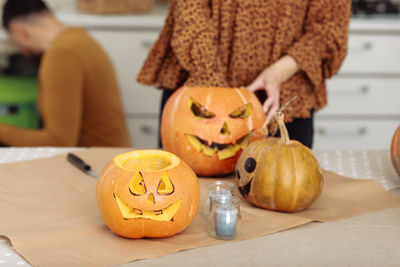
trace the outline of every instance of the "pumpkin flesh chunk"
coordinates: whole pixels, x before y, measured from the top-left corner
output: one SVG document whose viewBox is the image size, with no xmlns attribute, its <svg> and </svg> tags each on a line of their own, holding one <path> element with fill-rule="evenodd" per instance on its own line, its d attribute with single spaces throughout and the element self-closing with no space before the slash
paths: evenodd
<svg viewBox="0 0 400 267">
<path fill-rule="evenodd" d="M 218 159 L 221 160 L 228 159 L 234 157 L 240 149 L 244 149 L 248 145 L 251 138 L 252 133 L 250 133 L 241 138 L 236 141 L 236 144 L 220 144 L 213 142 L 209 146 L 208 142 L 194 135 L 189 134 L 185 134 L 185 136 L 189 142 L 195 149 L 198 152 L 202 152 L 207 156 L 211 157 L 217 154 Z"/>
</svg>

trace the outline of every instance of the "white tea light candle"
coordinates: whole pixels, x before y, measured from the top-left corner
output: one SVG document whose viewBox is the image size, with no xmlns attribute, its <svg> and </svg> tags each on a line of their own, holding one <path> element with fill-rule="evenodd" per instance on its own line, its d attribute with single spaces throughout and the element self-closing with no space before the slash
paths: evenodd
<svg viewBox="0 0 400 267">
<path fill-rule="evenodd" d="M 222 236 L 227 237 L 231 237 L 235 235 L 236 233 L 236 223 L 237 219 L 238 211 L 235 207 L 225 206 L 219 206 L 217 207 L 216 208 L 215 214 L 216 226 L 216 234 Z"/>
<path fill-rule="evenodd" d="M 236 238 L 238 234 L 238 222 L 240 218 L 240 198 L 233 196 L 218 196 L 213 199 L 211 212 L 209 216 L 209 235 L 215 238 L 228 240 Z"/>
</svg>

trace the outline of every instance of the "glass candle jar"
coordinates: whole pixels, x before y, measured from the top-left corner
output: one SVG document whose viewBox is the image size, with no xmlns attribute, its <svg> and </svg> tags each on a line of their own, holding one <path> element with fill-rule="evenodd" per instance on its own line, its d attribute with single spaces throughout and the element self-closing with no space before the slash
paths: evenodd
<svg viewBox="0 0 400 267">
<path fill-rule="evenodd" d="M 212 209 L 209 215 L 208 222 L 208 231 L 209 235 L 217 239 L 230 240 L 237 238 L 239 233 L 240 228 L 240 224 L 239 222 L 241 218 L 240 211 L 240 198 L 233 196 L 218 196 L 213 199 L 212 204 Z"/>
<path fill-rule="evenodd" d="M 219 196 L 224 196 L 229 197 L 233 195 L 233 193 L 235 186 L 233 183 L 225 181 L 216 181 L 207 185 L 207 196 L 205 201 L 204 210 L 204 219 L 207 220 L 212 208 L 213 199 L 214 199 Z"/>
</svg>

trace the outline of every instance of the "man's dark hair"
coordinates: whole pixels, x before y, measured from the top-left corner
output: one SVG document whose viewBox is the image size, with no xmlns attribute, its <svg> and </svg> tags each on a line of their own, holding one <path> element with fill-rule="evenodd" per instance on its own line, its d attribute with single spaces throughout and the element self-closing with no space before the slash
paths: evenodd
<svg viewBox="0 0 400 267">
<path fill-rule="evenodd" d="M 8 30 L 10 25 L 11 21 L 18 18 L 22 18 L 33 14 L 38 13 L 44 12 L 49 10 L 45 3 L 41 0 L 7 0 L 3 7 L 3 15 L 2 19 L 3 27 Z"/>
</svg>

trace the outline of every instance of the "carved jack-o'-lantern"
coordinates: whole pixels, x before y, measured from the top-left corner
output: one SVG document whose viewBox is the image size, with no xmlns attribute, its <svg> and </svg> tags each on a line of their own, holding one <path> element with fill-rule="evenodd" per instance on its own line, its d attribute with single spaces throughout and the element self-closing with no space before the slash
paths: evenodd
<svg viewBox="0 0 400 267">
<path fill-rule="evenodd" d="M 200 189 L 197 177 L 191 168 L 176 156 L 169 152 L 158 150 L 142 150 L 129 152 L 116 156 L 105 168 L 100 175 L 97 183 L 96 196 L 99 209 L 105 223 L 113 232 L 119 235 L 130 238 L 153 237 L 165 237 L 173 235 L 185 229 L 195 217 L 199 205 Z"/>
<path fill-rule="evenodd" d="M 256 96 L 251 92 L 243 88 L 197 87 L 183 87 L 172 95 L 165 106 L 162 117 L 161 130 L 162 143 L 164 148 L 180 157 L 191 166 L 198 175 L 212 176 L 218 174 L 226 174 L 233 171 L 240 153 L 248 144 L 252 138 L 251 132 L 261 129 L 266 119 L 262 106 Z"/>
</svg>

